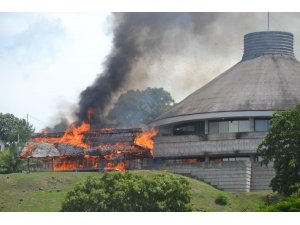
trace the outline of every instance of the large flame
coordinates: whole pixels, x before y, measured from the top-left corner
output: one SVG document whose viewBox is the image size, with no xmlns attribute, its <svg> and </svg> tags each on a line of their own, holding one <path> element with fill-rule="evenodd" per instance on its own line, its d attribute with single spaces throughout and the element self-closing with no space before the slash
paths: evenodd
<svg viewBox="0 0 300 225">
<path fill-rule="evenodd" d="M 135 138 L 134 143 L 135 144 L 148 149 L 150 150 L 152 157 L 153 155 L 154 143 L 155 142 L 151 139 L 157 135 L 158 131 L 154 129 L 152 129 L 147 132 L 144 132 L 140 135 Z"/>
<path fill-rule="evenodd" d="M 126 154 L 130 154 L 136 157 L 143 157 L 145 153 L 138 147 L 141 147 L 150 152 L 153 157 L 153 152 L 154 142 L 152 138 L 157 135 L 158 131 L 152 129 L 136 136 L 132 145 L 128 144 L 117 143 L 112 145 L 108 144 L 104 144 L 96 147 L 99 151 L 100 155 L 96 156 L 84 155 L 84 157 L 71 156 L 64 156 L 51 158 L 52 167 L 54 171 L 63 170 L 92 169 L 97 169 L 99 166 L 100 156 L 106 163 L 104 171 L 125 171 L 126 165 L 125 161 L 126 157 Z M 89 123 L 84 122 L 79 126 L 73 124 L 65 131 L 62 137 L 55 137 L 47 136 L 47 131 L 45 130 L 41 133 L 46 135 L 33 138 L 30 142 L 27 143 L 27 148 L 23 149 L 20 155 L 21 157 L 26 155 L 32 153 L 34 145 L 40 142 L 69 144 L 67 145 L 77 146 L 86 149 L 92 147 L 92 143 L 86 143 L 84 135 L 89 132 L 91 127 Z M 100 129 L 101 132 L 109 132 L 113 131 L 113 128 Z M 88 113 L 91 119 L 92 110 L 91 108 Z M 98 132 L 96 129 L 92 132 Z"/>
<path fill-rule="evenodd" d="M 60 143 L 68 144 L 81 147 L 86 148 L 90 147 L 89 145 L 83 142 L 83 137 L 84 133 L 90 131 L 90 124 L 84 122 L 78 127 L 77 128 L 74 124 L 66 130 L 64 136 L 59 140 L 59 144 Z"/>
</svg>

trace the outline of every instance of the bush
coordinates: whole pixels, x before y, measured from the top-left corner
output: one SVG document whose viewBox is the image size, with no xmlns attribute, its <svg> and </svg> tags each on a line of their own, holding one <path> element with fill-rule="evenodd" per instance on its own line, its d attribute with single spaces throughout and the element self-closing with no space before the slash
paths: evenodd
<svg viewBox="0 0 300 225">
<path fill-rule="evenodd" d="M 224 195 L 218 195 L 216 199 L 215 198 L 215 203 L 219 205 L 227 205 L 227 197 Z"/>
<path fill-rule="evenodd" d="M 11 145 L 9 148 L 4 150 L 0 152 L 0 173 L 7 173 L 20 172 L 24 167 L 24 162 L 18 158 L 17 148 L 15 145 Z"/>
<path fill-rule="evenodd" d="M 269 205 L 269 206 L 266 205 L 262 207 L 260 207 L 259 211 L 266 212 L 300 212 L 300 199 L 298 198 L 290 197 L 289 199 L 282 201 L 273 205 Z"/>
<path fill-rule="evenodd" d="M 75 188 L 68 193 L 62 205 L 62 211 L 95 212 L 103 212 L 107 211 L 114 212 L 139 212 L 160 211 L 164 212 L 171 211 L 191 211 L 191 189 L 188 182 L 184 178 L 180 178 L 170 175 L 156 175 L 149 178 L 144 176 L 127 173 L 123 174 L 114 172 L 104 174 L 102 177 L 97 178 L 93 177 L 89 177 L 85 183 L 76 184 Z"/>
</svg>

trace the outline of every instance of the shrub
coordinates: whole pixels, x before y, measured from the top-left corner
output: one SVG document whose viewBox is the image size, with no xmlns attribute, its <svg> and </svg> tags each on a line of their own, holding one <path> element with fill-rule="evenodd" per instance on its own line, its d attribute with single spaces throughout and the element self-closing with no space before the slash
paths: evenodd
<svg viewBox="0 0 300 225">
<path fill-rule="evenodd" d="M 269 206 L 266 205 L 262 207 L 260 207 L 259 211 L 266 212 L 300 212 L 300 199 L 298 198 L 291 197 L 286 200 L 280 202 L 273 205 L 269 205 Z"/>
<path fill-rule="evenodd" d="M 227 205 L 227 197 L 224 195 L 218 195 L 216 199 L 215 198 L 215 203 L 219 205 Z"/>
<path fill-rule="evenodd" d="M 16 148 L 18 148 L 14 145 L 11 145 L 10 147 L 2 151 L 0 151 L 0 173 L 9 173 L 20 172 L 24 167 L 24 162 L 18 158 L 18 154 Z"/>
<path fill-rule="evenodd" d="M 132 211 L 137 212 L 160 211 L 191 211 L 191 189 L 188 182 L 184 178 L 180 178 L 170 175 L 156 175 L 151 178 L 139 175 L 128 173 L 123 174 L 114 172 L 104 174 L 101 178 L 89 177 L 85 183 L 76 184 L 75 188 L 68 193 L 62 205 L 62 211 L 77 211 L 90 212 L 94 211 L 103 212 L 107 211 L 116 212 L 128 212 Z"/>
</svg>

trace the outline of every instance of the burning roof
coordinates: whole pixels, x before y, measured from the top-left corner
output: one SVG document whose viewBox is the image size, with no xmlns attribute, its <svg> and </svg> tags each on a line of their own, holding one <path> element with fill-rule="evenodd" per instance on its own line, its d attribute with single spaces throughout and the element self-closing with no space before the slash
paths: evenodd
<svg viewBox="0 0 300 225">
<path fill-rule="evenodd" d="M 129 159 L 142 158 L 148 158 L 153 156 L 153 144 L 152 137 L 156 135 L 158 131 L 152 130 L 145 132 L 138 128 L 130 129 L 115 129 L 109 128 L 93 130 L 90 130 L 90 125 L 87 123 L 83 123 L 79 126 L 73 125 L 64 132 L 56 133 L 46 133 L 46 132 L 35 134 L 20 153 L 20 159 L 54 159 L 60 161 L 60 165 L 64 164 L 69 165 L 66 167 L 60 166 L 59 169 L 72 169 L 71 162 L 78 168 L 78 163 L 75 159 L 85 160 L 94 159 L 94 164 L 89 166 L 92 168 L 99 167 L 95 164 L 100 160 L 105 161 L 106 167 L 113 167 L 125 169 L 125 161 Z"/>
</svg>

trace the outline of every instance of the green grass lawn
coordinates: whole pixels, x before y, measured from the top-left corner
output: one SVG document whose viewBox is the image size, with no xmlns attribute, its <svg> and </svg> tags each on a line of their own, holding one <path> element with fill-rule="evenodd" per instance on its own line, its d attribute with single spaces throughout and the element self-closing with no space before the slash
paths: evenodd
<svg viewBox="0 0 300 225">
<path fill-rule="evenodd" d="M 9 212 L 25 211 L 34 212 L 56 212 L 60 210 L 62 202 L 67 192 L 71 190 L 76 183 L 85 181 L 88 176 L 100 176 L 100 174 L 96 172 L 35 172 L 37 173 L 23 174 L 0 174 L 0 211 Z M 263 204 L 263 199 L 266 194 L 271 193 L 271 191 L 267 192 L 236 193 L 230 192 L 223 192 L 205 183 L 198 180 L 186 177 L 190 184 L 192 189 L 192 203 L 195 211 L 213 211 L 217 212 L 228 211 L 256 211 L 261 204 Z M 228 200 L 228 205 L 222 206 L 215 204 L 215 199 L 220 194 L 226 195 Z M 164 171 L 150 171 L 143 170 L 139 171 L 132 171 L 130 172 L 149 176 L 160 173 L 168 173 Z"/>
</svg>

